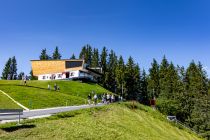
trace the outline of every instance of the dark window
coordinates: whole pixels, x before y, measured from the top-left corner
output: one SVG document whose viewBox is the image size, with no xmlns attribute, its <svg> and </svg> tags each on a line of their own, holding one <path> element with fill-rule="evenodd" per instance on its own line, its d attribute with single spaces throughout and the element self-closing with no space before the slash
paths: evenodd
<svg viewBox="0 0 210 140">
<path fill-rule="evenodd" d="M 71 68 L 83 66 L 82 65 L 83 62 L 81 61 L 66 61 L 66 68 Z"/>
</svg>

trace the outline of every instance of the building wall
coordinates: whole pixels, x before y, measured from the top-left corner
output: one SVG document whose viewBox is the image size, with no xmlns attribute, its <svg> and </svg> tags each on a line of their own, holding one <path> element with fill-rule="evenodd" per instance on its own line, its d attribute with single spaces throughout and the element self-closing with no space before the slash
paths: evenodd
<svg viewBox="0 0 210 140">
<path fill-rule="evenodd" d="M 52 61 L 46 60 L 48 61 L 31 61 L 32 65 L 33 74 L 36 76 L 40 75 L 49 74 L 60 73 L 65 71 L 65 61 L 61 60 L 56 60 Z"/>
</svg>

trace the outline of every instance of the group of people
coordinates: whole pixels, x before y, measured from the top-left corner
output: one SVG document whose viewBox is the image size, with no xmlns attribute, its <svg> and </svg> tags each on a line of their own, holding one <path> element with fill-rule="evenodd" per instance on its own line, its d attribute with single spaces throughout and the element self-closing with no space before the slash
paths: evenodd
<svg viewBox="0 0 210 140">
<path fill-rule="evenodd" d="M 56 91 L 60 91 L 60 88 L 55 82 L 54 87 L 55 92 Z M 51 90 L 51 87 L 49 83 L 48 86 L 48 90 Z"/>
<path fill-rule="evenodd" d="M 118 101 L 123 101 L 123 100 L 122 96 L 115 96 L 117 95 L 106 93 L 108 94 L 103 94 L 101 97 L 101 99 L 102 103 L 107 104 L 112 103 Z M 98 101 L 98 95 L 95 93 L 93 97 L 93 103 L 96 105 Z M 88 104 L 91 105 L 92 99 L 92 97 L 90 93 L 87 98 L 88 98 Z"/>
</svg>

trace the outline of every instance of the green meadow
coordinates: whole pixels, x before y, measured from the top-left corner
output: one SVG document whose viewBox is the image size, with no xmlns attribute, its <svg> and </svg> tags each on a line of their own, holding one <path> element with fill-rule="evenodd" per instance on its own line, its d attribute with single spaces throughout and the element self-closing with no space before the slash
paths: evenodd
<svg viewBox="0 0 210 140">
<path fill-rule="evenodd" d="M 87 102 L 87 95 L 93 91 L 93 92 L 98 94 L 98 95 L 109 92 L 109 91 L 98 85 L 93 83 L 83 83 L 76 81 L 29 81 L 27 82 L 27 86 L 23 85 L 22 81 L 12 81 L 0 80 L 0 90 L 4 91 L 14 99 L 23 105 L 30 109 L 36 109 L 52 107 L 77 105 L 86 104 Z M 2 97 L 0 105 L 0 108 L 14 108 L 11 101 L 8 102 L 8 99 L 3 99 Z M 55 82 L 60 88 L 61 89 L 58 91 L 54 91 L 54 86 Z M 48 90 L 48 83 L 51 87 L 51 90 Z M 3 93 L 0 93 L 1 97 Z M 6 98 L 8 97 L 3 97 Z"/>
<path fill-rule="evenodd" d="M 106 139 L 115 140 L 200 140 L 200 138 L 194 134 L 183 128 L 167 121 L 165 116 L 154 110 L 148 107 L 135 103 L 135 106 L 133 107 L 132 103 L 120 103 L 90 109 L 86 109 L 58 114 L 47 118 L 33 120 L 29 120 L 23 121 L 21 126 L 16 126 L 16 124 L 12 123 L 0 125 L 0 139 L 4 140 L 8 139 L 27 140 L 37 139 L 68 140 L 108 140 Z"/>
</svg>

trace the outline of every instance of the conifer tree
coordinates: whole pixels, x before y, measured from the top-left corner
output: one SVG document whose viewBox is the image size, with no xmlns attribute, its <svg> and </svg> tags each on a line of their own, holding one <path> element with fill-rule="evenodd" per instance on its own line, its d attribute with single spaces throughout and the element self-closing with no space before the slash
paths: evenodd
<svg viewBox="0 0 210 140">
<path fill-rule="evenodd" d="M 144 68 L 141 76 L 140 87 L 140 101 L 139 99 L 140 103 L 146 104 L 144 105 L 149 105 L 149 97 L 147 87 L 148 87 L 148 83 L 147 79 L 148 81 L 147 76 L 145 71 Z"/>
<path fill-rule="evenodd" d="M 75 54 L 74 56 L 74 52 L 70 58 L 71 59 L 76 59 Z"/>
<path fill-rule="evenodd" d="M 165 94 L 169 92 L 168 89 L 169 85 L 169 81 L 167 81 L 169 77 L 167 77 L 168 75 L 167 76 L 169 64 L 167 58 L 166 60 L 165 54 L 160 65 L 159 75 L 160 81 L 159 79 L 160 85 L 160 92 L 161 94 Z"/>
<path fill-rule="evenodd" d="M 104 87 L 106 87 L 106 82 L 105 82 L 107 70 L 107 59 L 108 51 L 106 47 L 103 47 L 100 57 L 101 64 L 102 70 L 102 75 L 101 82 Z"/>
<path fill-rule="evenodd" d="M 117 65 L 117 57 L 114 51 L 112 50 L 111 50 L 108 58 L 107 69 L 106 77 L 105 81 L 107 85 L 107 88 L 114 92 L 116 92 L 117 88 L 116 90 L 117 87 L 116 78 L 116 73 L 115 73 Z"/>
<path fill-rule="evenodd" d="M 8 80 L 6 79 L 10 78 L 11 70 L 10 72 L 12 60 L 13 59 L 9 58 L 5 65 L 5 66 L 2 73 L 2 77 L 1 78 L 5 80 Z"/>
<path fill-rule="evenodd" d="M 148 91 L 150 95 L 150 97 L 158 97 L 160 93 L 160 89 L 159 78 L 160 80 L 159 75 L 159 66 L 156 60 L 154 59 L 153 58 L 153 63 L 151 64 L 152 66 L 149 70 L 148 86 Z"/>
<path fill-rule="evenodd" d="M 12 60 L 11 64 L 11 68 L 10 66 L 11 73 L 10 71 L 11 75 L 9 76 L 11 76 L 10 79 L 12 80 L 16 80 L 17 78 L 17 62 L 15 56 L 13 56 L 11 62 Z"/>
<path fill-rule="evenodd" d="M 22 80 L 22 79 L 24 76 L 25 75 L 24 72 L 20 72 L 18 75 L 18 79 L 17 77 L 18 80 Z"/>
<path fill-rule="evenodd" d="M 115 73 L 116 73 L 116 79 L 117 87 L 117 91 L 122 94 L 123 94 L 124 89 L 125 85 L 125 66 L 124 61 L 122 56 L 120 56 L 118 61 Z"/>
<path fill-rule="evenodd" d="M 56 47 L 52 56 L 52 59 L 57 60 L 57 59 L 61 59 L 61 54 L 59 53 L 59 49 L 56 45 Z"/>
<path fill-rule="evenodd" d="M 95 68 L 99 66 L 99 53 L 97 48 L 94 48 L 92 58 L 91 67 Z"/>
<path fill-rule="evenodd" d="M 140 70 L 139 66 L 135 64 L 132 57 L 129 57 L 128 61 L 126 65 L 125 76 L 125 81 L 126 95 L 126 99 L 131 100 L 138 100 L 138 95 L 140 91 Z"/>
<path fill-rule="evenodd" d="M 50 58 L 48 54 L 47 53 L 46 47 L 45 49 L 42 49 L 41 53 L 40 57 L 39 55 L 40 60 L 48 60 Z"/>
</svg>

